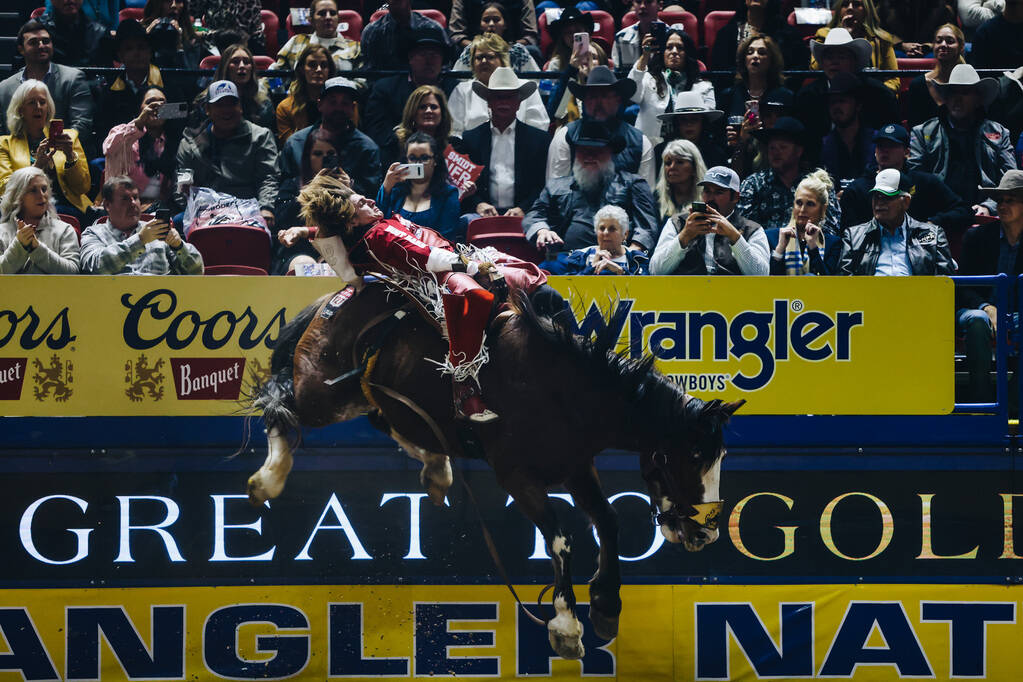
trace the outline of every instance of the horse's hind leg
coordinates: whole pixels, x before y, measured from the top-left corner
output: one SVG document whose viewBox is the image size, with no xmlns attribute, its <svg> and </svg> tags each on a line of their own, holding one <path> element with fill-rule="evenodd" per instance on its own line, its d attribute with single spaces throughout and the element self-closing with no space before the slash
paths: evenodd
<svg viewBox="0 0 1023 682">
<path fill-rule="evenodd" d="M 250 502 L 257 506 L 263 504 L 266 500 L 276 498 L 282 491 L 293 464 L 292 447 L 287 438 L 280 433 L 277 428 L 272 428 L 267 432 L 268 442 L 268 452 L 267 457 L 260 469 L 248 479 L 247 490 Z"/>
<path fill-rule="evenodd" d="M 583 657 L 585 651 L 582 643 L 583 627 L 575 613 L 576 601 L 571 580 L 570 560 L 571 554 L 571 539 L 563 530 L 546 493 L 543 488 L 524 480 L 501 480 L 502 486 L 510 493 L 522 510 L 541 531 L 552 559 L 554 574 L 553 602 L 556 616 L 548 622 L 549 641 L 556 654 L 566 659 L 578 659 Z"/>
<path fill-rule="evenodd" d="M 446 495 L 453 481 L 453 476 L 449 456 L 430 452 L 408 441 L 392 429 L 390 435 L 410 456 L 422 462 L 423 466 L 420 472 L 420 482 L 426 489 L 433 504 L 443 506 Z"/>
<path fill-rule="evenodd" d="M 618 553 L 618 529 L 617 514 L 608 502 L 601 488 L 595 468 L 591 466 L 584 471 L 574 475 L 566 481 L 565 485 L 577 504 L 591 519 L 599 537 L 600 545 L 598 569 L 590 581 L 590 604 L 589 615 L 595 634 L 602 639 L 611 640 L 617 635 L 619 617 L 622 605 L 619 593 L 621 583 Z"/>
</svg>

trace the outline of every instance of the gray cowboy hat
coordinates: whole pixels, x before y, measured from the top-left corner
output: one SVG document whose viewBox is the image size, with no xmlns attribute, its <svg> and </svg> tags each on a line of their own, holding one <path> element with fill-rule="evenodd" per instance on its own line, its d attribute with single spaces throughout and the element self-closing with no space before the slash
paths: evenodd
<svg viewBox="0 0 1023 682">
<path fill-rule="evenodd" d="M 997 187 L 978 187 L 979 191 L 986 196 L 994 198 L 1004 193 L 1012 191 L 1019 192 L 1023 192 L 1023 170 L 1012 169 L 1005 172 L 1002 177 Z"/>
<path fill-rule="evenodd" d="M 978 88 L 982 98 L 983 106 L 988 107 L 997 97 L 999 88 L 997 80 L 989 77 L 981 78 L 974 67 L 968 64 L 957 64 L 952 70 L 947 83 L 933 82 L 939 96 L 945 98 L 949 96 L 952 88 L 971 87 Z"/>
<path fill-rule="evenodd" d="M 656 117 L 661 120 L 668 120 L 678 116 L 689 115 L 703 115 L 708 123 L 718 119 L 723 115 L 722 111 L 708 108 L 704 102 L 702 96 L 692 91 L 685 91 L 678 94 L 675 99 L 673 111 L 660 114 Z"/>
<path fill-rule="evenodd" d="M 636 90 L 637 84 L 629 78 L 618 79 L 607 66 L 600 65 L 591 69 L 585 85 L 573 81 L 567 86 L 574 96 L 580 99 L 584 98 L 588 90 L 599 88 L 614 88 L 623 100 L 630 100 Z"/>
<path fill-rule="evenodd" d="M 810 46 L 812 56 L 819 64 L 823 56 L 827 51 L 838 48 L 851 50 L 857 59 L 857 71 L 861 71 L 870 65 L 872 48 L 867 40 L 860 38 L 854 39 L 846 28 L 837 27 L 831 29 L 826 36 L 824 42 L 812 40 Z"/>
<path fill-rule="evenodd" d="M 491 76 L 487 85 L 477 80 L 473 81 L 471 86 L 474 93 L 483 99 L 487 99 L 488 95 L 492 93 L 496 94 L 512 92 L 517 92 L 520 102 L 532 95 L 537 90 L 537 82 L 527 81 L 519 79 L 512 68 L 503 66 L 495 69 Z"/>
</svg>

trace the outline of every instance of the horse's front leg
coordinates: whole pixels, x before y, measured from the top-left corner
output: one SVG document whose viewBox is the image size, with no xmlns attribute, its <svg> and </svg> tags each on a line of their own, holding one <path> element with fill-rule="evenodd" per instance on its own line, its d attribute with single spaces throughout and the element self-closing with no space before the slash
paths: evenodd
<svg viewBox="0 0 1023 682">
<path fill-rule="evenodd" d="M 571 554 L 571 538 L 564 532 L 544 489 L 527 481 L 505 481 L 501 484 L 510 493 L 526 516 L 532 520 L 544 537 L 554 570 L 553 602 L 556 616 L 548 622 L 549 641 L 556 654 L 566 659 L 579 659 L 585 654 L 582 642 L 583 628 L 575 613 L 576 601 L 571 580 L 570 560 Z"/>
<path fill-rule="evenodd" d="M 611 640 L 617 635 L 619 617 L 622 606 L 620 595 L 621 582 L 619 560 L 617 514 L 602 491 L 596 469 L 592 466 L 569 478 L 565 484 L 577 504 L 590 518 L 597 532 L 600 542 L 598 569 L 589 583 L 590 601 L 589 617 L 596 635 L 602 639 Z"/>
<path fill-rule="evenodd" d="M 254 506 L 262 505 L 265 501 L 278 497 L 282 491 L 293 464 L 292 447 L 287 438 L 275 427 L 267 431 L 268 445 L 268 452 L 267 457 L 260 469 L 249 478 L 247 489 L 249 500 Z"/>
</svg>

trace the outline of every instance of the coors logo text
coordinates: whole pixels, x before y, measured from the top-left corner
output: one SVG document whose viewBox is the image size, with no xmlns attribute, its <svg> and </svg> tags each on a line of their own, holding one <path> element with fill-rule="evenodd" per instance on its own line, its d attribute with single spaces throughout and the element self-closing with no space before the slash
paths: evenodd
<svg viewBox="0 0 1023 682">
<path fill-rule="evenodd" d="M 267 348 L 272 348 L 285 322 L 285 309 L 279 309 L 264 325 L 248 305 L 241 315 L 229 310 L 218 311 L 205 318 L 197 311 L 185 309 L 179 310 L 177 295 L 169 289 L 157 289 L 143 295 L 133 302 L 131 293 L 121 296 L 121 303 L 128 309 L 123 328 L 123 337 L 126 344 L 133 349 L 148 350 L 164 342 L 169 349 L 179 350 L 190 346 L 197 338 L 205 349 L 215 350 L 223 347 L 236 337 L 238 347 L 244 350 L 252 349 L 261 343 Z"/>
<path fill-rule="evenodd" d="M 14 338 L 18 338 L 20 348 L 28 350 L 35 349 L 44 342 L 51 350 L 61 350 L 77 338 L 71 331 L 68 315 L 69 307 L 64 307 L 51 320 L 44 322 L 30 304 L 22 314 L 12 310 L 0 310 L 0 347 L 4 347 Z"/>
</svg>

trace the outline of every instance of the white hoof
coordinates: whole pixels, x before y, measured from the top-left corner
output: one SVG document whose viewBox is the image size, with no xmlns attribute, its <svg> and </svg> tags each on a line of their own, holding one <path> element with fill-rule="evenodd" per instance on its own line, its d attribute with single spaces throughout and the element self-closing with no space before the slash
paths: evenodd
<svg viewBox="0 0 1023 682">
<path fill-rule="evenodd" d="M 279 496 L 284 489 L 285 479 L 273 476 L 267 473 L 261 468 L 248 479 L 248 483 L 247 490 L 250 503 L 257 506 L 261 505 L 269 499 L 273 499 Z"/>
<path fill-rule="evenodd" d="M 586 654 L 582 643 L 583 627 L 580 621 L 569 611 L 560 611 L 557 616 L 548 623 L 549 641 L 554 651 L 561 657 L 565 659 L 580 659 Z"/>
</svg>

